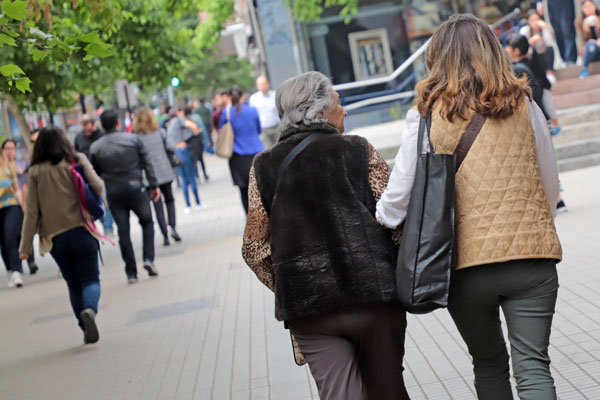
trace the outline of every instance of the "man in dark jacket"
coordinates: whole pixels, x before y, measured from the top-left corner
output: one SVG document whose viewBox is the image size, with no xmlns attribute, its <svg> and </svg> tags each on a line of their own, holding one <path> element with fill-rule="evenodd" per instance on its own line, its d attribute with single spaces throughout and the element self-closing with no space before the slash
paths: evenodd
<svg viewBox="0 0 600 400">
<path fill-rule="evenodd" d="M 137 279 L 137 270 L 135 256 L 130 237 L 130 227 L 129 222 L 131 210 L 137 215 L 143 232 L 143 266 L 151 277 L 157 276 L 158 273 L 154 265 L 154 234 L 153 223 L 150 205 L 150 198 L 143 182 L 143 171 L 145 172 L 151 199 L 157 199 L 160 195 L 160 191 L 157 186 L 157 179 L 147 149 L 137 135 L 124 134 L 121 130 L 118 110 L 106 110 L 100 117 L 102 126 L 106 133 L 103 137 L 93 143 L 90 149 L 90 160 L 97 172 L 105 182 L 108 203 L 118 227 L 119 241 L 122 257 L 125 262 L 125 269 L 129 283 L 135 283 Z"/>
<path fill-rule="evenodd" d="M 94 119 L 88 114 L 84 114 L 81 120 L 82 130 L 75 138 L 74 143 L 75 150 L 79 152 L 83 153 L 89 158 L 91 145 L 98 139 L 104 135 L 99 129 L 97 129 L 94 123 Z"/>
<path fill-rule="evenodd" d="M 104 135 L 102 131 L 96 128 L 94 118 L 88 114 L 84 114 L 81 120 L 82 130 L 75 138 L 74 143 L 75 150 L 84 154 L 85 154 L 88 159 L 90 158 L 90 146 Z M 102 224 L 104 228 L 104 234 L 110 237 L 114 235 L 113 223 L 114 221 L 109 209 L 105 214 L 101 219 Z"/>
</svg>

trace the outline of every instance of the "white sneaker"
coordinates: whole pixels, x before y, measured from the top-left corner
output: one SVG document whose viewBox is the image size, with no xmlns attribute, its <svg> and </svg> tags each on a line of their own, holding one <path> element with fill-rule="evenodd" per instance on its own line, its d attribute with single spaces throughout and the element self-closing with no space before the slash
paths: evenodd
<svg viewBox="0 0 600 400">
<path fill-rule="evenodd" d="M 15 287 L 20 288 L 23 286 L 23 282 L 21 273 L 17 271 L 13 271 L 11 275 L 11 280 Z"/>
<path fill-rule="evenodd" d="M 208 207 L 206 205 L 202 204 L 198 205 L 196 205 L 195 210 L 196 211 L 203 211 L 208 209 Z"/>
<path fill-rule="evenodd" d="M 186 207 L 184 210 L 184 214 L 187 215 L 191 213 L 191 209 L 190 207 Z"/>
</svg>

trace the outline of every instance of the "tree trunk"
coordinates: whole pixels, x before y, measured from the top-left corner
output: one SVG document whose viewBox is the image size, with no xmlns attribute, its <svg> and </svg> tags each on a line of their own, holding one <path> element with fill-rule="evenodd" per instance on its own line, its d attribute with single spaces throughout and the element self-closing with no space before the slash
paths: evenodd
<svg viewBox="0 0 600 400">
<path fill-rule="evenodd" d="M 5 103 L 6 107 L 9 114 L 12 114 L 16 121 L 19 129 L 26 145 L 30 148 L 32 147 L 30 136 L 31 136 L 31 132 L 20 109 L 12 96 L 8 94 L 4 94 Z M 12 137 L 12 131 L 8 125 L 6 130 L 11 133 L 8 134 Z"/>
</svg>

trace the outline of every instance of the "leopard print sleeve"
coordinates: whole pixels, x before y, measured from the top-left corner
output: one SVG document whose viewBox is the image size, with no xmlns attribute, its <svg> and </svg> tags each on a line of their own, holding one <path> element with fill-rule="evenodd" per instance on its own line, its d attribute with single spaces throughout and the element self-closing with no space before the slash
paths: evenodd
<svg viewBox="0 0 600 400">
<path fill-rule="evenodd" d="M 391 168 L 383 158 L 369 142 L 369 182 L 375 201 L 379 201 L 388 184 L 391 172 Z M 399 246 L 402 234 L 402 227 L 399 227 L 391 231 L 392 239 Z"/>
<path fill-rule="evenodd" d="M 369 182 L 375 201 L 379 201 L 388 183 L 391 172 L 391 168 L 373 146 L 373 145 L 369 143 Z"/>
<path fill-rule="evenodd" d="M 255 167 L 251 167 L 248 194 L 249 206 L 245 230 L 243 238 L 242 253 L 243 258 L 259 279 L 263 284 L 273 291 L 274 287 L 272 266 L 271 261 L 270 234 L 270 223 L 268 215 L 264 208 L 258 188 L 254 168 Z"/>
</svg>

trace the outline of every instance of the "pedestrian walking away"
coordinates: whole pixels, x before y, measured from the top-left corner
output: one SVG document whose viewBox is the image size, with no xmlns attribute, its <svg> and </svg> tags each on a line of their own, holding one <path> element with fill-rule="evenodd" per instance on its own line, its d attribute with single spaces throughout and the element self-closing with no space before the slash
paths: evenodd
<svg viewBox="0 0 600 400">
<path fill-rule="evenodd" d="M 84 154 L 76 152 L 60 128 L 50 125 L 40 131 L 39 137 L 34 146 L 29 176 L 29 192 L 19 251 L 21 259 L 26 259 L 31 252 L 34 234 L 40 234 L 40 251 L 42 255 L 49 252 L 56 262 L 67 285 L 72 308 L 79 325 L 84 334 L 84 343 L 88 344 L 98 342 L 99 335 L 95 320 L 98 310 L 100 291 L 99 268 L 98 264 L 99 244 L 94 232 L 88 231 L 87 227 L 94 223 L 89 216 L 82 213 L 80 199 L 75 187 L 71 167 L 73 163 L 80 164 L 83 170 L 84 178 L 91 189 L 100 196 L 104 189 L 104 183 L 98 176 Z"/>
<path fill-rule="evenodd" d="M 271 90 L 270 83 L 265 76 L 261 76 L 256 79 L 257 92 L 250 96 L 249 101 L 249 105 L 255 108 L 259 115 L 262 132 L 260 136 L 265 148 L 267 149 L 273 146 L 279 140 L 279 126 L 280 122 L 275 100 L 276 91 Z"/>
<path fill-rule="evenodd" d="M 205 133 L 207 129 L 201 116 L 192 111 L 190 108 L 185 108 L 185 118 L 195 123 L 200 132 L 196 135 L 192 136 L 188 143 L 194 164 L 194 170 L 196 178 L 200 177 L 197 164 L 200 163 L 202 170 L 204 180 L 208 182 L 209 177 L 206 171 L 206 166 L 204 161 L 205 141 L 204 133 Z"/>
<path fill-rule="evenodd" d="M 15 169 L 17 176 L 18 187 L 21 194 L 21 202 L 23 206 L 23 210 L 25 208 L 28 191 L 27 174 L 27 170 L 29 166 L 29 162 L 24 159 L 17 161 L 16 157 L 17 155 L 17 145 L 15 141 L 11 139 L 6 139 L 2 145 L 2 150 L 9 164 Z M 30 273 L 30 275 L 36 274 L 39 269 L 35 261 L 34 253 L 33 249 L 27 260 Z M 19 234 L 19 236 L 18 243 L 21 239 Z M 21 221 L 23 220 L 21 216 Z"/>
<path fill-rule="evenodd" d="M 222 111 L 220 122 L 220 128 L 230 121 L 234 135 L 233 154 L 229 161 L 229 165 L 232 178 L 234 185 L 239 187 L 242 204 L 246 213 L 248 213 L 248 197 L 249 175 L 253 160 L 256 154 L 265 149 L 259 137 L 261 130 L 260 120 L 256 109 L 243 103 L 241 100 L 243 96 L 243 91 L 238 87 L 234 87 L 228 92 L 231 99 L 231 105 Z"/>
<path fill-rule="evenodd" d="M 148 273 L 150 277 L 156 277 L 158 272 L 154 264 L 155 253 L 154 244 L 154 232 L 150 200 L 157 201 L 161 195 L 155 171 L 152 165 L 148 150 L 138 135 L 125 134 L 121 129 L 118 110 L 107 110 L 102 113 L 100 120 L 106 135 L 92 144 L 90 151 L 92 165 L 105 183 L 107 194 L 108 204 L 117 224 L 120 248 L 125 267 L 128 283 L 135 283 L 138 279 L 136 260 L 130 236 L 130 213 L 133 212 L 138 218 L 142 228 L 143 244 L 143 267 Z M 143 171 L 149 184 L 144 185 L 143 178 Z"/>
<path fill-rule="evenodd" d="M 355 135 L 343 136 L 345 112 L 329 79 L 319 72 L 309 72 L 286 81 L 277 92 L 276 101 L 281 121 L 282 134 L 278 144 L 256 156 L 250 174 L 249 209 L 243 243 L 242 253 L 246 262 L 259 278 L 275 295 L 275 317 L 289 327 L 294 341 L 300 347 L 295 357 L 299 364 L 307 362 L 317 384 L 321 400 L 403 400 L 409 398 L 403 380 L 403 363 L 406 313 L 398 304 L 394 270 L 398 249 L 390 231 L 380 226 L 375 219 L 375 205 L 387 183 L 390 171 L 389 166 L 366 139 Z"/>
<path fill-rule="evenodd" d="M 377 206 L 377 219 L 387 228 L 396 228 L 404 222 L 417 166 L 417 140 L 420 117 L 431 117 L 430 142 L 422 150 L 439 154 L 454 154 L 463 135 L 477 121 L 484 123 L 456 174 L 455 238 L 454 271 L 451 278 L 448 309 L 472 357 L 477 395 L 480 400 L 513 400 L 509 371 L 509 357 L 501 327 L 500 308 L 505 316 L 518 395 L 521 400 L 556 400 L 556 391 L 550 370 L 549 341 L 558 288 L 556 265 L 563 256 L 553 219 L 558 195 L 558 172 L 551 140 L 543 113 L 532 99 L 531 90 L 525 77 L 517 78 L 509 60 L 494 32 L 482 21 L 470 15 L 455 15 L 435 31 L 426 53 L 426 63 L 431 74 L 417 86 L 416 107 L 408 112 L 400 150 L 397 155 L 389 183 Z"/>
<path fill-rule="evenodd" d="M 3 151 L 0 154 L 0 252 L 9 277 L 8 287 L 14 287 L 21 288 L 23 285 L 22 272 L 23 272 L 18 250 L 20 237 L 20 231 L 23 216 L 22 209 L 22 198 L 18 183 L 17 173 L 15 167 L 9 161 Z"/>
<path fill-rule="evenodd" d="M 175 149 L 175 144 L 167 140 L 166 133 L 160 130 L 154 113 L 148 108 L 142 107 L 135 115 L 133 123 L 133 132 L 138 134 L 148 151 L 151 163 L 156 174 L 157 183 L 161 193 L 157 200 L 153 202 L 157 221 L 163 236 L 163 242 L 166 247 L 170 244 L 169 235 L 176 241 L 182 241 L 176 230 L 176 215 L 175 202 L 172 190 L 172 183 L 176 176 L 167 154 L 168 150 L 174 153 Z M 163 204 L 163 198 L 167 210 L 168 226 L 165 217 Z"/>
<path fill-rule="evenodd" d="M 202 211 L 208 208 L 201 203 L 196 182 L 195 165 L 188 142 L 195 136 L 201 134 L 197 125 L 185 117 L 185 110 L 178 107 L 176 117 L 170 121 L 167 131 L 167 138 L 172 142 L 176 144 L 175 152 L 183 165 L 176 169 L 182 181 L 181 186 L 186 204 L 184 211 L 185 215 L 191 213 L 191 203 L 189 197 L 189 188 L 190 186 L 196 203 L 196 211 Z"/>
<path fill-rule="evenodd" d="M 81 119 L 82 131 L 75 137 L 74 144 L 75 150 L 78 152 L 84 153 L 89 160 L 90 157 L 90 148 L 92 144 L 103 136 L 104 134 L 101 130 L 96 127 L 94 118 L 88 114 L 84 114 Z M 104 234 L 109 237 L 114 235 L 114 220 L 110 211 L 110 209 L 105 209 L 105 215 L 100 219 L 104 229 Z M 106 193 L 103 193 L 103 198 L 106 202 Z"/>
</svg>

